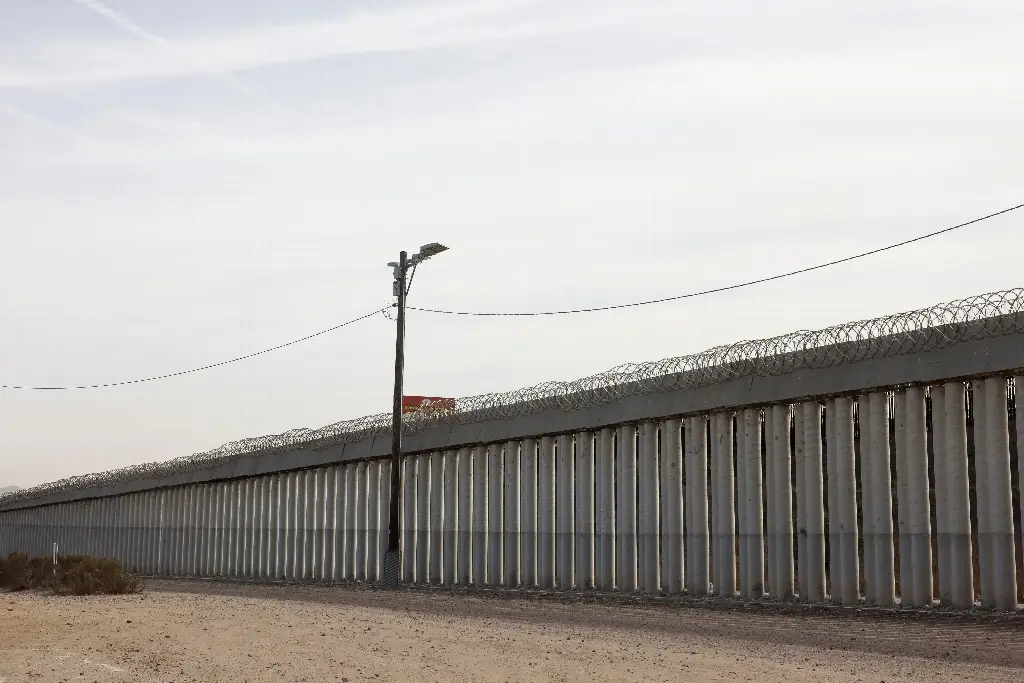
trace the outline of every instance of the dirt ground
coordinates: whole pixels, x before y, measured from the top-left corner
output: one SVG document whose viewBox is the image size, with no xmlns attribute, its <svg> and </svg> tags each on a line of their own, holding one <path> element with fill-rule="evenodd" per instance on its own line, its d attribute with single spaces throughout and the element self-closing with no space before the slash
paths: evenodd
<svg viewBox="0 0 1024 683">
<path fill-rule="evenodd" d="M 34 592 L 0 593 L 0 683 L 31 682 L 193 681 L 256 682 L 309 681 L 696 681 L 719 680 L 777 681 L 1024 681 L 1024 620 L 980 623 L 966 619 L 773 613 L 749 608 L 691 608 L 669 605 L 587 602 L 412 590 L 387 592 L 356 588 L 151 581 L 143 595 L 65 598 Z"/>
</svg>

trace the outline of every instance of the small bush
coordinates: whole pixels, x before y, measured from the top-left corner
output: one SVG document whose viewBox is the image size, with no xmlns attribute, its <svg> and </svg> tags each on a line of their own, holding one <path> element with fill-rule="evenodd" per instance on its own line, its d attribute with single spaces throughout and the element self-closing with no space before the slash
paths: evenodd
<svg viewBox="0 0 1024 683">
<path fill-rule="evenodd" d="M 76 595 L 87 595 L 99 593 L 112 594 L 127 594 L 140 592 L 142 587 L 139 579 L 128 574 L 120 563 L 114 560 L 97 558 L 88 556 L 71 556 L 58 559 L 56 577 L 52 577 L 51 586 L 55 593 L 68 593 Z"/>
<path fill-rule="evenodd" d="M 0 588 L 5 588 L 15 591 L 24 590 L 37 587 L 34 583 L 31 568 L 31 561 L 29 557 L 21 553 L 12 553 L 6 558 L 0 558 Z"/>
<path fill-rule="evenodd" d="M 33 584 L 33 588 L 41 587 L 53 576 L 53 559 L 44 557 L 33 557 L 28 560 L 28 570 Z"/>
<path fill-rule="evenodd" d="M 140 581 L 126 572 L 120 563 L 113 560 L 84 556 L 58 556 L 56 566 L 51 558 L 38 557 L 32 558 L 20 553 L 14 553 L 5 558 L 0 558 L 0 589 L 21 590 L 40 588 L 49 588 L 58 594 L 88 595 L 101 593 L 108 594 L 126 594 L 139 592 L 142 588 Z"/>
</svg>

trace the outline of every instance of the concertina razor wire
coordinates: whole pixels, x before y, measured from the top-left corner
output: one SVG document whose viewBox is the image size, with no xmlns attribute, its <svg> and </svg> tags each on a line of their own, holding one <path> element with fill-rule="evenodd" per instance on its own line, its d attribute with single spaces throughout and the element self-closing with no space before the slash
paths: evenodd
<svg viewBox="0 0 1024 683">
<path fill-rule="evenodd" d="M 651 362 L 626 364 L 571 382 L 547 382 L 521 389 L 457 399 L 454 408 L 432 413 L 413 413 L 403 417 L 403 433 L 412 434 L 440 425 L 450 426 L 515 418 L 547 411 L 568 412 L 609 403 L 628 396 L 676 390 L 693 390 L 746 377 L 782 376 L 799 370 L 827 368 L 868 360 L 936 350 L 967 341 L 1024 333 L 1024 302 L 1024 288 L 1016 288 L 939 304 L 931 307 L 873 319 L 851 322 L 813 331 L 799 331 L 767 339 L 744 341 L 712 348 L 700 353 Z M 178 474 L 223 465 L 244 457 L 258 457 L 302 448 L 318 450 L 390 434 L 392 427 L 391 412 L 334 423 L 317 429 L 295 429 L 279 434 L 233 441 L 209 451 L 162 462 L 147 463 L 104 472 L 67 478 L 0 496 L 0 504 L 29 501 L 52 494 Z"/>
</svg>

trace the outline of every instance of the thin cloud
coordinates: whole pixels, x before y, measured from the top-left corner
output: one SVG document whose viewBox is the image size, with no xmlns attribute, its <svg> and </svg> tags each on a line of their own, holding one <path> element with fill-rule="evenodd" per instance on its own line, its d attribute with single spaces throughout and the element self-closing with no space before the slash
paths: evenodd
<svg viewBox="0 0 1024 683">
<path fill-rule="evenodd" d="M 72 0 L 135 36 L 160 49 L 160 56 L 141 54 L 126 56 L 125 46 L 95 43 L 56 47 L 43 45 L 23 69 L 0 74 L 0 86 L 30 86 L 42 83 L 76 85 L 206 74 L 251 95 L 255 91 L 232 74 L 275 65 L 294 64 L 338 57 L 424 50 L 616 26 L 625 19 L 660 17 L 675 10 L 646 2 L 628 11 L 615 8 L 589 8 L 574 14 L 551 14 L 525 11 L 544 6 L 536 0 L 491 0 L 487 2 L 450 2 L 397 9 L 350 12 L 344 15 L 269 25 L 244 25 L 213 33 L 201 33 L 172 41 L 149 31 L 99 0 Z"/>
<path fill-rule="evenodd" d="M 108 19 L 118 26 L 136 37 L 143 39 L 171 54 L 180 60 L 191 63 L 187 51 L 181 49 L 174 43 L 145 29 L 129 18 L 98 0 L 72 0 L 95 13 Z M 197 69 L 223 83 L 230 88 L 249 96 L 266 100 L 264 96 L 232 75 L 208 69 L 198 64 L 194 64 Z"/>
<path fill-rule="evenodd" d="M 12 118 L 16 119 L 36 128 L 50 132 L 75 143 L 79 143 L 83 142 L 83 138 L 74 131 L 35 114 L 15 106 L 4 103 L 0 103 L 0 111 Z"/>
<path fill-rule="evenodd" d="M 209 123 L 193 118 L 178 118 L 117 107 L 100 106 L 91 101 L 65 89 L 41 85 L 32 88 L 50 96 L 63 99 L 99 116 L 118 120 L 140 130 L 165 134 L 195 134 L 207 130 Z"/>
</svg>

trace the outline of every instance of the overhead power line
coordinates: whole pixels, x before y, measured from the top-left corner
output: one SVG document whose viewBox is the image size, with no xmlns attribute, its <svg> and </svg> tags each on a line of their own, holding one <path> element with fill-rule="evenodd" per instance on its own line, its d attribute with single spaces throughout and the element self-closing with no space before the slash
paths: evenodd
<svg viewBox="0 0 1024 683">
<path fill-rule="evenodd" d="M 251 358 L 285 348 L 337 330 L 341 328 L 371 317 L 380 313 L 386 309 L 379 309 L 335 326 L 276 346 L 242 356 L 212 364 L 172 373 L 138 379 L 100 384 L 71 386 L 32 386 L 0 385 L 0 388 L 45 391 L 60 391 L 80 389 L 94 389 L 136 384 L 172 378 L 211 369 Z"/>
<path fill-rule="evenodd" d="M 482 312 L 433 309 L 408 306 L 408 310 L 450 315 L 498 317 L 547 316 L 606 311 L 655 304 L 691 298 L 738 289 L 781 279 L 837 265 L 895 249 L 938 236 L 1023 208 L 1024 204 L 1014 206 L 950 227 L 892 244 L 839 259 L 771 276 L 725 286 L 669 297 L 645 301 L 599 307 L 539 312 Z M 326 329 L 273 347 L 220 362 L 173 373 L 131 380 L 88 385 L 50 386 L 32 386 L 0 384 L 0 389 L 9 389 L 47 391 L 62 391 L 80 389 L 94 389 L 138 384 L 171 378 L 203 371 L 241 361 L 288 347 L 334 331 L 381 313 L 386 314 L 393 304 Z"/>
<path fill-rule="evenodd" d="M 650 305 L 697 297 L 744 288 L 822 269 L 892 250 L 935 237 L 1023 208 L 1024 204 L 1014 206 L 950 227 L 875 249 L 835 260 L 775 275 L 720 287 L 651 300 L 598 307 L 547 311 L 519 312 L 491 312 L 446 310 L 408 306 L 408 310 L 439 314 L 465 316 L 500 317 L 550 316 L 606 311 Z"/>
</svg>

